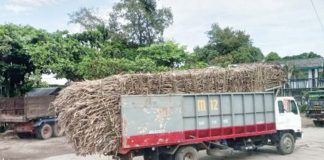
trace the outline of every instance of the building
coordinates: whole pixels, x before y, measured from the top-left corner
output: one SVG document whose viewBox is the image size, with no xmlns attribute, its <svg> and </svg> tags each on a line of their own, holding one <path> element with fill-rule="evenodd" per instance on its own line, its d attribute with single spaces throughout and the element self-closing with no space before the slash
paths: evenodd
<svg viewBox="0 0 324 160">
<path fill-rule="evenodd" d="M 284 85 L 283 90 L 283 94 L 286 95 L 293 96 L 297 99 L 301 99 L 304 93 L 308 91 L 317 90 L 321 88 L 324 88 L 324 58 L 312 58 L 310 59 L 299 59 L 293 60 L 279 61 L 273 62 L 279 64 L 280 64 L 285 67 L 288 72 L 287 83 Z"/>
</svg>

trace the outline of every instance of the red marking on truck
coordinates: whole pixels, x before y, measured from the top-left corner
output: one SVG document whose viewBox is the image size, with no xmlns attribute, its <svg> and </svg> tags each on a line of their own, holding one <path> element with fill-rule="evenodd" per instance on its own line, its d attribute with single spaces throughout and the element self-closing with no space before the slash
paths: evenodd
<svg viewBox="0 0 324 160">
<path fill-rule="evenodd" d="M 183 144 L 188 144 L 197 143 L 205 141 L 226 139 L 244 137 L 255 136 L 276 133 L 276 128 L 275 123 L 266 123 L 262 124 L 230 127 L 216 128 L 205 129 L 191 130 L 164 133 L 152 134 L 137 135 L 133 136 L 123 137 L 123 143 L 122 147 L 119 152 L 123 154 L 127 153 L 129 150 L 143 148 L 162 146 L 168 145 Z"/>
</svg>

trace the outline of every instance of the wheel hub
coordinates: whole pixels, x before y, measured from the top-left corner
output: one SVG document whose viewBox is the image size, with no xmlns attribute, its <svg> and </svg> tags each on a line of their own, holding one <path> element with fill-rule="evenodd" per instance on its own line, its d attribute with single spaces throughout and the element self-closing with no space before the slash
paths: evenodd
<svg viewBox="0 0 324 160">
<path fill-rule="evenodd" d="M 284 142 L 285 146 L 286 151 L 287 150 L 290 150 L 292 147 L 292 142 L 290 138 L 285 138 Z"/>
<path fill-rule="evenodd" d="M 184 160 L 193 160 L 193 155 L 191 153 L 187 153 L 184 158 Z"/>
</svg>

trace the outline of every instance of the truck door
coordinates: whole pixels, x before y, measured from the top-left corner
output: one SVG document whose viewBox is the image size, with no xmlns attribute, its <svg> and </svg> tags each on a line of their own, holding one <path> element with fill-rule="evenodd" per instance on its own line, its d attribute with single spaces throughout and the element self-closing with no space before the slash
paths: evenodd
<svg viewBox="0 0 324 160">
<path fill-rule="evenodd" d="M 288 99 L 283 98 L 278 100 L 277 101 L 277 119 L 276 117 L 277 125 L 277 129 L 280 130 L 293 130 L 296 132 L 300 132 L 301 130 L 301 119 L 299 111 L 296 103 L 294 99 L 286 98 Z"/>
</svg>

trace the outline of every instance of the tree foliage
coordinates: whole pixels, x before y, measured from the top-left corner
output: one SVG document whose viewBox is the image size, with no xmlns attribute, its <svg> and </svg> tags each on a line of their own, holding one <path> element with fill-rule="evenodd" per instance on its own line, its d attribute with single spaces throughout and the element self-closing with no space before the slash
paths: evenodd
<svg viewBox="0 0 324 160">
<path fill-rule="evenodd" d="M 35 72 L 36 68 L 27 49 L 27 46 L 36 43 L 44 37 L 44 31 L 35 29 L 29 26 L 19 26 L 11 24 L 4 25 L 0 25 L 0 95 L 6 96 L 10 96 L 19 95 L 29 90 L 36 82 L 28 78 Z"/>
<path fill-rule="evenodd" d="M 164 30 L 168 27 L 173 23 L 173 16 L 170 8 L 158 8 L 157 5 L 156 0 L 121 0 L 113 6 L 113 11 L 109 15 L 109 19 L 107 23 L 101 18 L 95 15 L 93 10 L 86 8 L 81 8 L 80 10 L 70 14 L 71 21 L 69 22 L 79 24 L 88 30 L 94 29 L 98 26 L 105 26 L 108 30 L 114 40 L 125 40 L 130 43 L 141 46 L 151 44 L 155 42 L 161 41 L 163 37 Z"/>
<path fill-rule="evenodd" d="M 146 47 L 142 47 L 138 49 L 137 50 L 138 54 L 138 58 L 148 58 L 152 60 L 156 63 L 157 66 L 161 66 L 173 68 L 180 66 L 186 60 L 187 54 L 184 47 L 181 47 L 177 44 L 171 41 L 166 41 L 168 42 L 153 44 L 151 45 Z"/>
<path fill-rule="evenodd" d="M 104 24 L 103 20 L 99 18 L 92 12 L 95 12 L 91 9 L 87 8 L 81 8 L 81 9 L 77 11 L 72 13 L 73 14 L 69 14 L 70 19 L 69 23 L 74 23 L 79 24 L 83 27 L 88 30 L 95 29 L 96 29 L 97 26 L 104 25 Z"/>
<path fill-rule="evenodd" d="M 270 52 L 265 58 L 265 60 L 266 62 L 277 61 L 281 59 L 281 57 L 277 54 L 279 53 L 274 52 Z"/>
<path fill-rule="evenodd" d="M 249 35 L 244 32 L 245 31 L 235 30 L 229 27 L 222 28 L 217 24 L 213 24 L 211 30 L 207 32 L 209 40 L 207 44 L 202 47 L 197 47 L 193 50 L 198 59 L 211 65 L 226 65 L 234 63 L 246 63 L 262 61 L 264 57 L 260 49 L 253 46 Z"/>
<path fill-rule="evenodd" d="M 173 16 L 170 8 L 164 8 L 158 9 L 157 6 L 156 0 L 122 0 L 113 7 L 113 11 L 110 17 L 111 24 L 120 24 L 115 26 L 122 31 L 122 33 L 126 35 L 129 40 L 133 43 L 141 45 L 151 44 L 156 41 L 162 39 L 163 35 L 165 29 L 172 24 L 173 20 Z M 124 23 L 117 23 L 122 22 Z"/>
<path fill-rule="evenodd" d="M 288 56 L 283 57 L 282 59 L 285 60 L 302 59 L 315 58 L 319 58 L 322 56 L 313 52 L 304 52 L 306 53 L 302 53 L 298 55 Z"/>
<path fill-rule="evenodd" d="M 10 24 L 6 25 L 0 25 L 0 81 L 1 91 L 5 90 L 5 96 L 9 96 L 18 95 L 27 91 L 35 86 L 42 86 L 41 79 L 41 74 L 46 73 L 54 73 L 59 78 L 66 78 L 72 81 L 79 81 L 87 79 L 95 79 L 117 74 L 147 72 L 156 72 L 174 69 L 183 69 L 205 67 L 209 65 L 220 65 L 225 66 L 232 64 L 258 62 L 264 60 L 264 57 L 260 49 L 254 46 L 249 35 L 242 31 L 228 27 L 222 28 L 216 24 L 212 25 L 211 30 L 206 33 L 210 41 L 204 46 L 195 48 L 193 53 L 187 53 L 184 47 L 172 41 L 163 41 L 163 34 L 166 28 L 172 24 L 173 20 L 173 16 L 170 8 L 158 8 L 155 0 L 121 0 L 115 4 L 107 22 L 97 16 L 94 10 L 83 8 L 71 14 L 70 15 L 70 23 L 77 23 L 84 27 L 84 31 L 77 33 L 70 33 L 67 31 L 59 31 L 51 33 L 28 26 L 23 26 Z M 308 52 L 295 56 L 287 56 L 282 59 L 293 59 L 321 57 L 313 52 Z M 265 61 L 272 61 L 280 59 L 277 53 L 271 52 L 265 58 Z"/>
</svg>

